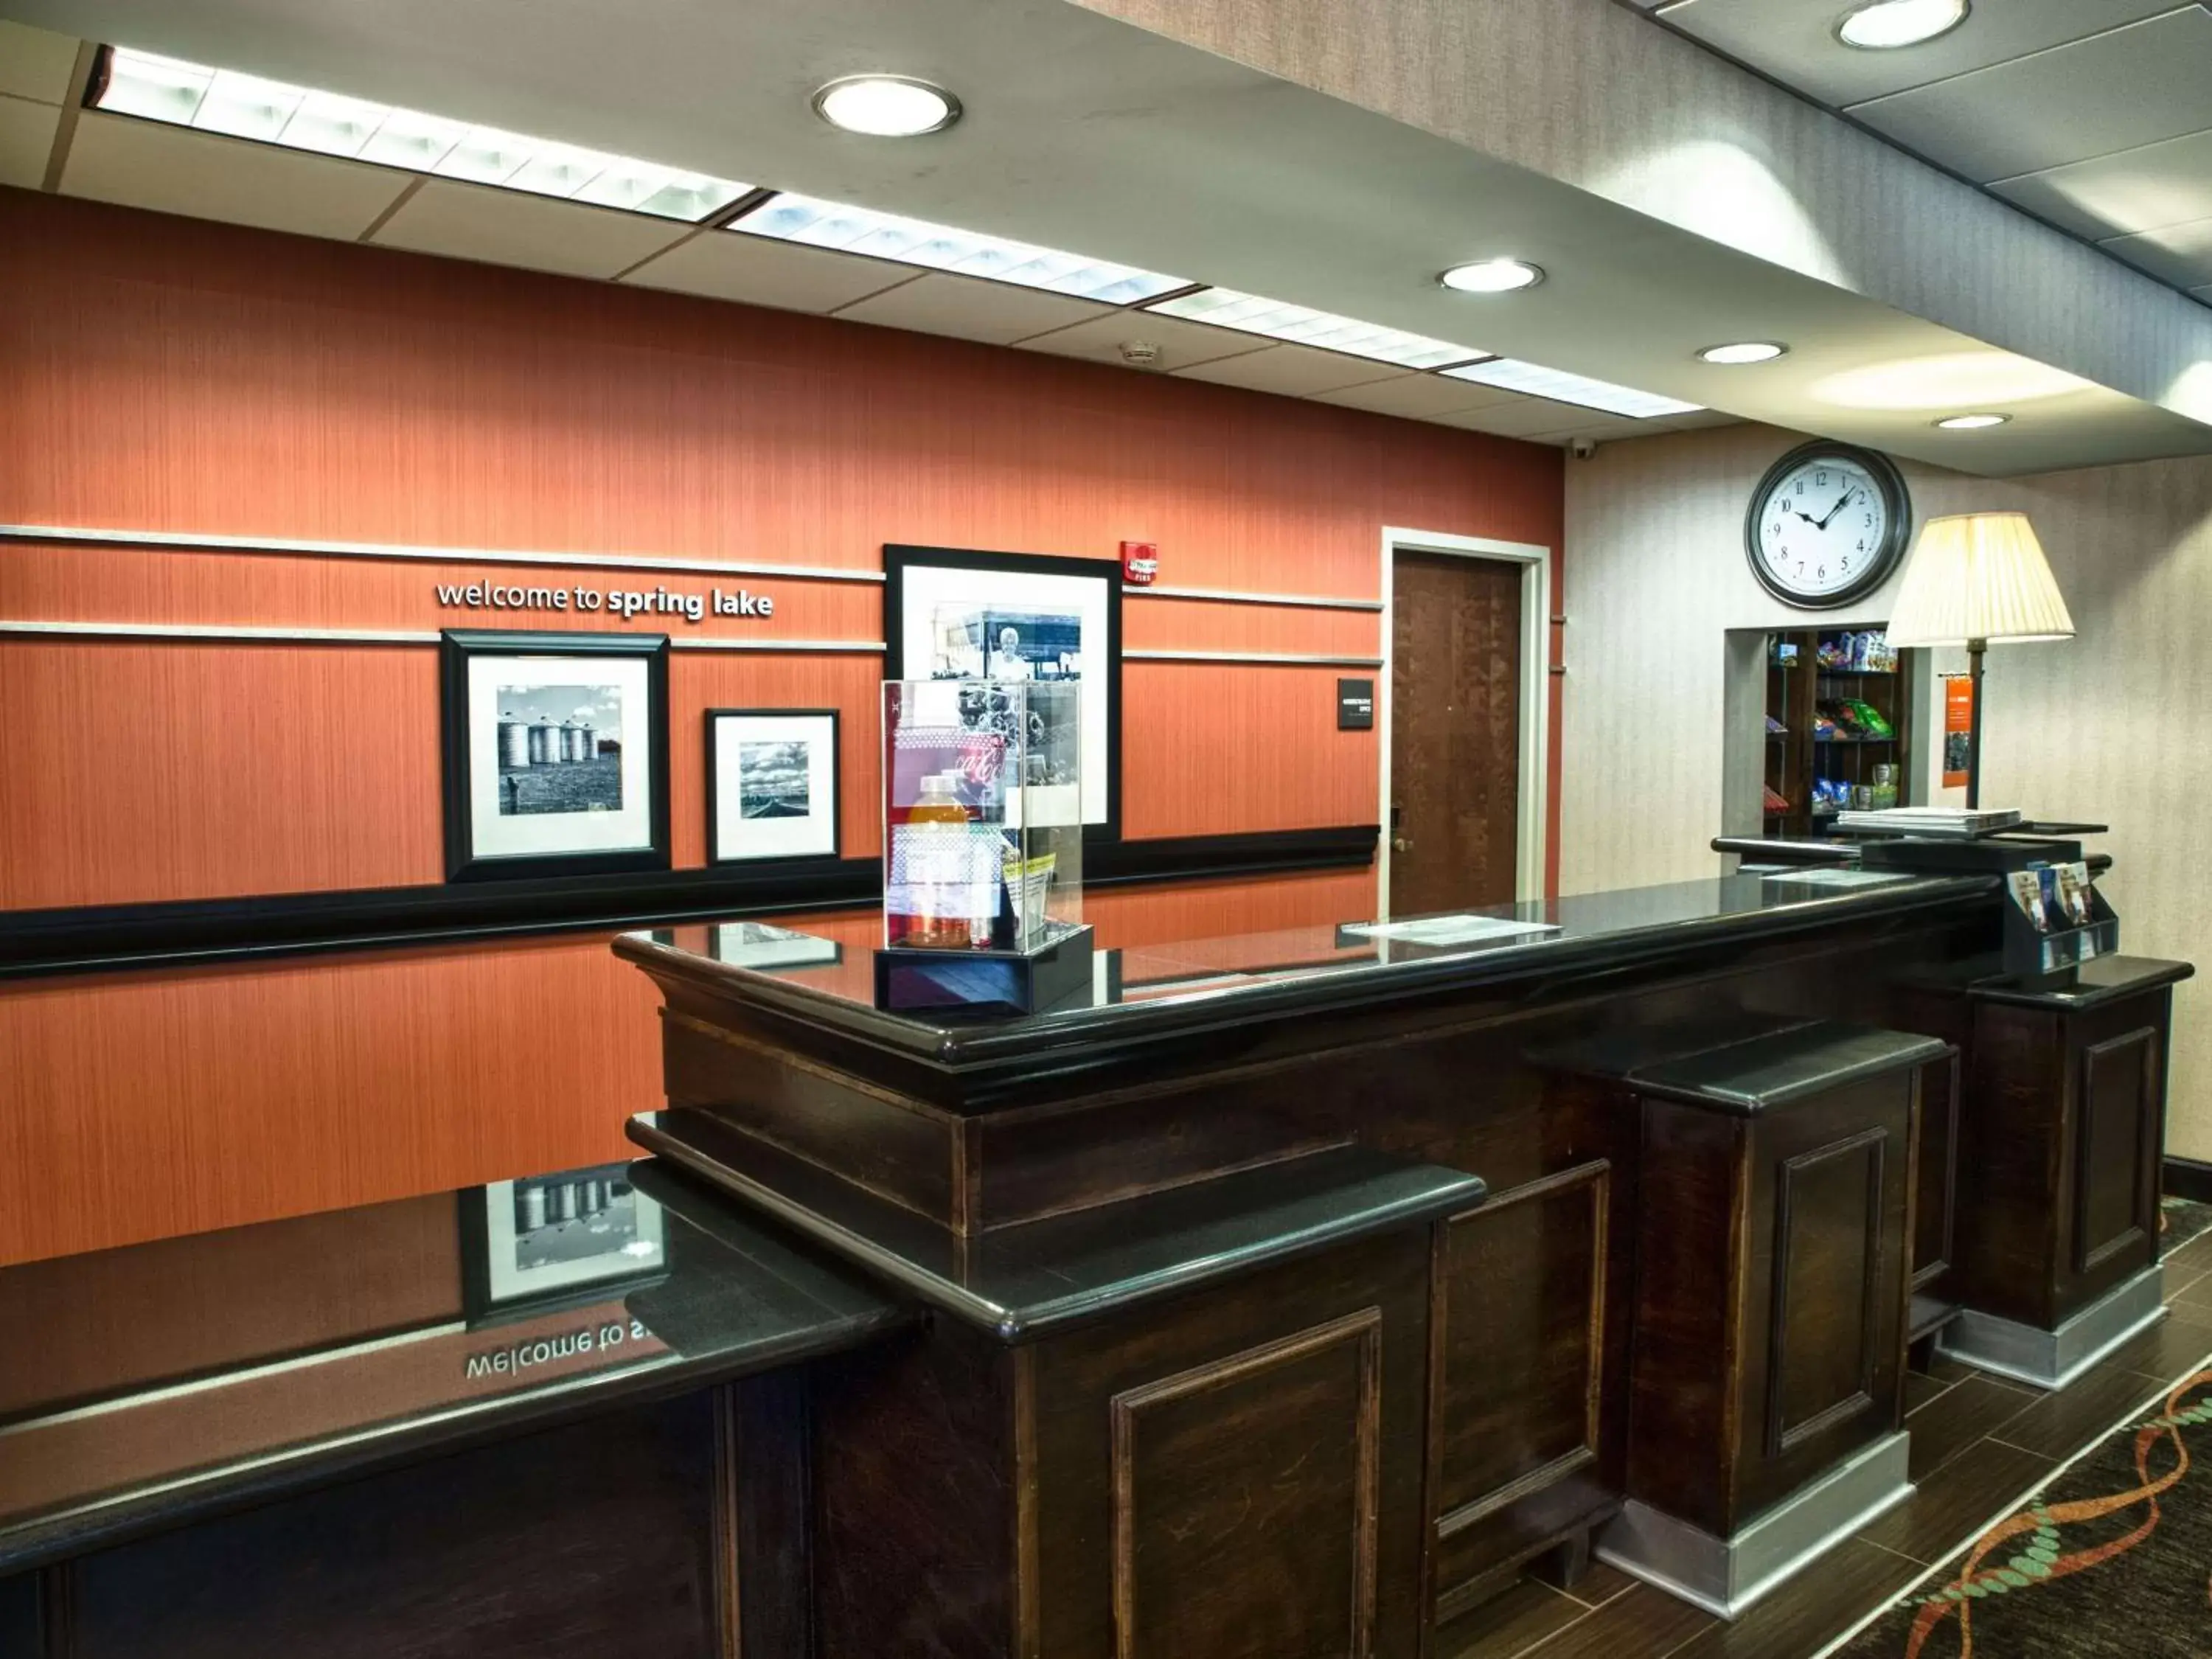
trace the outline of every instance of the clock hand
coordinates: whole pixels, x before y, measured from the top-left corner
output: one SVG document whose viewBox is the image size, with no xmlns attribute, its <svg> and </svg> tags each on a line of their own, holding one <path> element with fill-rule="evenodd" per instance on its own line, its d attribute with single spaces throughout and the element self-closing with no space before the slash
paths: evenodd
<svg viewBox="0 0 2212 1659">
<path fill-rule="evenodd" d="M 1824 531 L 1835 516 L 1852 498 L 1857 492 L 1857 486 L 1851 486 L 1844 494 L 1825 517 L 1817 521 L 1816 527 Z"/>
</svg>

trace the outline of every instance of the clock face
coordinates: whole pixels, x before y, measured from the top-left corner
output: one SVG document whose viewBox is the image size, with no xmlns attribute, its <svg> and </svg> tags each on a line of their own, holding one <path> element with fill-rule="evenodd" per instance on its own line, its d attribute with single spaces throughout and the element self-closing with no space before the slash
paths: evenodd
<svg viewBox="0 0 2212 1659">
<path fill-rule="evenodd" d="M 1790 603 L 1814 609 L 1840 605 L 1876 586 L 1888 574 L 1904 548 L 1907 510 L 1902 483 L 1883 459 L 1869 453 L 1810 445 L 1784 458 L 1769 473 L 1752 501 L 1746 541 L 1753 571 L 1768 589 Z"/>
</svg>

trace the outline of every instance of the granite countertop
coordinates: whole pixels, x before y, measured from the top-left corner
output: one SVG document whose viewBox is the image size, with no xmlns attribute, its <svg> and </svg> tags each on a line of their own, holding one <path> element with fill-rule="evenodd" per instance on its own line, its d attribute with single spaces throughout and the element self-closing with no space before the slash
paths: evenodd
<svg viewBox="0 0 2212 1659">
<path fill-rule="evenodd" d="M 1478 910 L 1472 916 L 1532 924 L 1546 929 L 1457 943 L 1357 934 L 1342 924 L 1097 952 L 1091 994 L 1042 1013 L 1000 1018 L 890 1013 L 876 1009 L 866 955 L 823 945 L 811 962 L 796 944 L 759 947 L 747 925 L 690 925 L 623 934 L 614 948 L 659 977 L 957 1074 L 1030 1066 L 1100 1042 L 1130 1044 L 1270 1020 L 1363 1007 L 1463 987 L 1613 968 L 1691 951 L 1988 901 L 2000 890 L 1996 877 L 1792 871 L 1650 886 Z"/>
<path fill-rule="evenodd" d="M 617 1164 L 0 1268 L 0 1322 L 8 1329 L 9 1364 L 0 1369 L 0 1574 L 20 1571 L 189 1518 L 640 1399 L 663 1397 L 854 1346 L 916 1316 L 908 1308 L 765 1222 L 729 1213 L 707 1230 L 635 1190 L 632 1165 Z"/>
</svg>

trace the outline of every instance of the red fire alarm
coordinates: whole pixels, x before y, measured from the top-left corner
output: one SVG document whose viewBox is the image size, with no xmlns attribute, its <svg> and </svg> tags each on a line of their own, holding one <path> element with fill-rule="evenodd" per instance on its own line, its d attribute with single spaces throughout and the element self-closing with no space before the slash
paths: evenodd
<svg viewBox="0 0 2212 1659">
<path fill-rule="evenodd" d="M 1147 586 L 1155 582 L 1158 564 L 1157 543 L 1126 541 L 1120 543 L 1125 580 L 1131 585 Z"/>
</svg>

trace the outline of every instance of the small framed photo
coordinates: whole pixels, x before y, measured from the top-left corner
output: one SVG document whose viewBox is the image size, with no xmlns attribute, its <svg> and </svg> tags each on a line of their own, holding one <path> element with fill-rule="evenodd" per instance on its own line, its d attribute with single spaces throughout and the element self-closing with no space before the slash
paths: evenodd
<svg viewBox="0 0 2212 1659">
<path fill-rule="evenodd" d="M 527 1304 L 533 1311 L 552 1304 L 605 1299 L 618 1288 L 628 1288 L 660 1276 L 667 1267 L 665 1218 L 661 1206 L 631 1186 L 628 1164 L 619 1163 L 496 1183 L 461 1192 L 460 1221 L 465 1314 L 472 1322 Z"/>
<path fill-rule="evenodd" d="M 441 654 L 447 879 L 453 881 L 667 870 L 670 866 L 667 742 L 667 637 L 664 635 L 447 630 Z"/>
<path fill-rule="evenodd" d="M 710 709 L 707 711 L 708 857 L 711 865 L 763 860 L 838 856 L 841 848 L 839 817 L 839 714 L 836 709 Z"/>
</svg>

